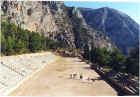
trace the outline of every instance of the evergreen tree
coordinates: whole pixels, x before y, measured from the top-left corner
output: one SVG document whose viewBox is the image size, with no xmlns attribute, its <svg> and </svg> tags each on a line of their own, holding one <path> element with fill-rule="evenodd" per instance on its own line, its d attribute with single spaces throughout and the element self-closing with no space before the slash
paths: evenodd
<svg viewBox="0 0 140 97">
<path fill-rule="evenodd" d="M 89 59 L 89 53 L 90 55 L 89 46 L 86 44 L 84 47 L 84 57 L 85 59 Z"/>
<path fill-rule="evenodd" d="M 127 72 L 138 76 L 139 74 L 139 44 L 138 42 L 136 48 L 131 49 L 130 54 L 130 56 L 128 57 L 126 62 L 127 66 Z"/>
<path fill-rule="evenodd" d="M 7 46 L 6 40 L 3 33 L 1 35 L 1 50 L 3 54 L 6 54 L 6 50 Z"/>
<path fill-rule="evenodd" d="M 6 51 L 7 55 L 11 55 L 14 54 L 14 49 L 13 48 L 15 44 L 14 41 L 11 36 L 8 36 L 7 45 L 7 50 Z"/>
<path fill-rule="evenodd" d="M 26 50 L 25 46 L 21 39 L 19 39 L 15 45 L 15 49 L 16 53 L 17 53 L 21 54 L 25 52 Z"/>
<path fill-rule="evenodd" d="M 95 62 L 96 58 L 95 57 L 95 51 L 96 49 L 92 43 L 90 54 L 91 58 L 91 62 Z"/>
<path fill-rule="evenodd" d="M 46 40 L 44 36 L 42 36 L 41 41 L 41 50 L 46 50 Z"/>
<path fill-rule="evenodd" d="M 114 50 L 111 55 L 112 60 L 111 65 L 114 70 L 119 71 L 124 71 L 126 68 L 125 61 L 126 63 L 126 56 L 121 53 L 118 49 L 114 49 Z"/>
<path fill-rule="evenodd" d="M 34 52 L 40 50 L 41 46 L 41 41 L 40 37 L 38 33 L 32 32 L 31 37 L 30 35 L 30 39 L 29 42 L 30 40 L 29 47 L 32 52 Z"/>
</svg>

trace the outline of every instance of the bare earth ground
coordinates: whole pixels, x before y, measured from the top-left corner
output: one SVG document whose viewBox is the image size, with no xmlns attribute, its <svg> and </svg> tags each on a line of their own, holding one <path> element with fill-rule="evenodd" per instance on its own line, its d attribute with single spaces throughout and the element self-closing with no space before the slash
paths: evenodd
<svg viewBox="0 0 140 97">
<path fill-rule="evenodd" d="M 100 77 L 95 71 L 90 69 L 89 66 L 89 65 L 77 58 L 70 58 L 58 57 L 56 61 L 50 64 L 45 65 L 42 69 L 31 77 L 9 94 L 11 96 L 98 96 L 104 95 L 102 96 L 116 96 L 117 94 L 117 92 L 103 80 L 101 79 L 100 78 Z M 84 77 L 89 77 L 95 79 L 95 81 L 93 82 L 85 80 L 74 79 L 70 79 L 69 76 L 72 72 L 82 73 Z"/>
</svg>

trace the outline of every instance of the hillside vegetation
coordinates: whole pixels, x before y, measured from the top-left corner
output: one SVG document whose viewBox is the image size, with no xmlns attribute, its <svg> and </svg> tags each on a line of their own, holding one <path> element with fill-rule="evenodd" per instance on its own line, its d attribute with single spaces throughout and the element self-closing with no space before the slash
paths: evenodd
<svg viewBox="0 0 140 97">
<path fill-rule="evenodd" d="M 139 46 L 137 42 L 137 47 L 132 49 L 131 50 L 130 54 L 131 55 L 127 56 L 123 54 L 117 49 L 116 48 L 111 51 L 109 51 L 105 48 L 97 48 L 93 46 L 92 45 L 92 49 L 90 51 L 88 47 L 85 48 L 84 53 L 83 55 L 85 59 L 89 60 L 94 63 L 95 63 L 99 64 L 97 65 L 104 68 L 107 68 L 105 67 L 112 69 L 113 71 L 126 73 L 136 75 L 138 76 L 139 74 Z"/>
<path fill-rule="evenodd" d="M 21 28 L 16 26 L 15 24 L 8 22 L 2 22 L 1 27 L 2 28 L 1 31 L 2 32 L 1 37 L 1 43 L 2 47 L 1 50 L 3 55 L 8 55 L 19 54 L 32 52 L 36 52 L 42 50 L 46 50 L 55 49 L 59 46 L 60 47 L 62 46 L 62 42 L 61 44 L 45 37 L 40 35 L 39 33 L 33 32 L 28 31 L 30 30 L 25 30 Z"/>
</svg>

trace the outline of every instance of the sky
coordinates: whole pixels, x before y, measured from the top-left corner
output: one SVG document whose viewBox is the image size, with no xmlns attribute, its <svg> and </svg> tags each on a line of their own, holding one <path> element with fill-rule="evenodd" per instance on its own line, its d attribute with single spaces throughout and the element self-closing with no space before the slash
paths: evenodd
<svg viewBox="0 0 140 97">
<path fill-rule="evenodd" d="M 79 7 L 91 8 L 95 9 L 103 7 L 108 7 L 116 9 L 127 14 L 128 15 L 138 23 L 140 24 L 140 2 L 114 2 L 104 1 L 100 2 L 94 1 L 66 1 L 64 2 L 66 6 L 70 6 Z"/>
</svg>

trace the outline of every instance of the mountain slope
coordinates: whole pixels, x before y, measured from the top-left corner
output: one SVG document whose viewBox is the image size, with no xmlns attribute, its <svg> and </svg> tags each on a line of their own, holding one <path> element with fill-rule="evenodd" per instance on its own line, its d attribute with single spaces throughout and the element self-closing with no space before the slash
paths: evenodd
<svg viewBox="0 0 140 97">
<path fill-rule="evenodd" d="M 97 47 L 113 48 L 111 47 L 113 47 L 111 43 L 103 34 L 99 33 L 88 26 L 85 21 L 79 10 L 75 8 L 70 8 L 65 6 L 64 3 L 65 2 L 49 1 L 38 1 L 34 2 L 30 1 L 5 1 L 3 2 L 2 3 L 2 16 L 3 14 L 2 20 L 9 20 L 19 26 L 20 26 L 25 29 L 29 29 L 28 30 L 40 33 L 40 34 L 55 40 L 61 42 L 71 48 L 82 48 L 85 46 L 90 46 L 93 44 Z"/>
<path fill-rule="evenodd" d="M 111 8 L 103 7 L 105 8 L 95 9 L 83 8 L 79 8 L 88 25 L 90 25 L 90 26 L 98 31 L 104 32 L 105 35 L 109 37 L 112 41 L 123 53 L 128 54 L 130 48 L 135 47 L 136 45 L 136 40 L 138 40 L 139 31 L 139 27 L 140 27 L 136 22 L 127 15 L 121 12 Z"/>
<path fill-rule="evenodd" d="M 75 43 L 77 48 L 81 48 L 80 47 L 84 48 L 85 46 L 89 46 L 90 48 L 91 44 L 94 44 L 95 46 L 101 48 L 99 47 L 103 48 L 104 47 L 110 49 L 113 47 L 114 47 L 111 42 L 108 38 L 109 37 L 104 36 L 104 34 L 92 28 L 88 25 L 87 24 L 84 19 L 80 12 L 77 8 L 72 7 L 68 7 L 69 17 L 72 23 L 73 27 L 73 29 L 75 37 Z"/>
</svg>

